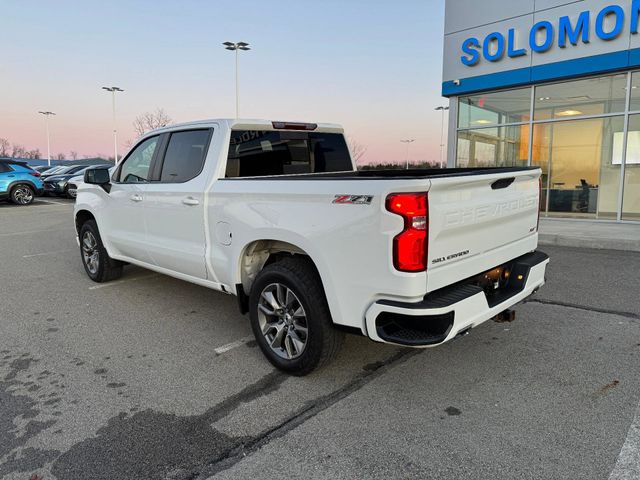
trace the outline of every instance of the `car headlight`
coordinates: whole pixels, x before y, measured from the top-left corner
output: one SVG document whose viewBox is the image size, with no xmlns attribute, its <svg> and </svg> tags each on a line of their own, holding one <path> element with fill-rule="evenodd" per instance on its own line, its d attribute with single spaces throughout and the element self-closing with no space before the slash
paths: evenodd
<svg viewBox="0 0 640 480">
<path fill-rule="evenodd" d="M 61 180 L 57 182 L 57 184 L 60 188 L 64 188 L 66 185 L 67 181 L 65 180 Z"/>
</svg>

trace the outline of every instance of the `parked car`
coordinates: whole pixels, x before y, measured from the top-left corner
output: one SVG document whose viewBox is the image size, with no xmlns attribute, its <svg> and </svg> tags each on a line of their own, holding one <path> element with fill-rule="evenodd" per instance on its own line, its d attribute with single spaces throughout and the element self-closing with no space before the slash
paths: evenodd
<svg viewBox="0 0 640 480">
<path fill-rule="evenodd" d="M 86 165 L 68 165 L 64 166 L 59 166 L 45 172 L 42 175 L 43 180 L 53 175 L 72 174 L 78 171 L 87 167 Z"/>
<path fill-rule="evenodd" d="M 278 368 L 297 375 L 306 374 L 336 355 L 345 330 L 362 334 L 375 341 L 414 347 L 430 347 L 442 344 L 496 316 L 511 316 L 510 307 L 528 297 L 544 284 L 548 256 L 537 250 L 541 168 L 529 167 L 356 171 L 340 125 L 238 120 L 203 121 L 162 128 L 144 135 L 110 176 L 107 169 L 88 169 L 73 212 L 84 270 L 93 281 L 104 282 L 120 277 L 124 261 L 237 296 L 241 312 L 249 312 L 252 330 L 263 353 Z"/>
<path fill-rule="evenodd" d="M 59 167 L 53 166 L 43 165 L 45 166 L 31 166 L 29 167 L 36 171 L 37 171 L 42 174 L 43 174 L 49 170 L 51 170 Z"/>
<path fill-rule="evenodd" d="M 67 193 L 70 198 L 76 198 L 78 188 L 83 184 L 84 176 L 84 171 L 81 175 L 77 175 L 69 179 L 67 186 Z M 109 174 L 111 175 L 116 168 L 113 166 L 109 168 Z"/>
<path fill-rule="evenodd" d="M 58 165 L 58 166 L 51 167 L 47 169 L 43 172 L 41 172 L 43 178 L 46 178 L 46 176 L 55 174 L 65 169 L 67 169 L 71 167 L 72 166 L 62 166 Z"/>
<path fill-rule="evenodd" d="M 9 200 L 18 205 L 27 205 L 33 202 L 35 196 L 43 194 L 43 183 L 40 178 L 40 173 L 28 167 L 27 163 L 9 160 L 0 160 L 0 200 Z"/>
<path fill-rule="evenodd" d="M 45 194 L 61 196 L 71 197 L 68 192 L 68 184 L 71 179 L 78 176 L 82 177 L 85 171 L 89 168 L 95 168 L 88 166 L 82 166 L 78 169 L 73 169 L 64 173 L 53 174 L 44 179 L 44 190 Z M 100 165 L 99 167 L 109 168 L 109 165 Z"/>
<path fill-rule="evenodd" d="M 78 175 L 73 177 L 68 181 L 67 188 L 67 193 L 70 198 L 76 198 L 77 194 L 78 187 L 83 183 L 84 175 L 83 173 L 82 175 Z"/>
</svg>

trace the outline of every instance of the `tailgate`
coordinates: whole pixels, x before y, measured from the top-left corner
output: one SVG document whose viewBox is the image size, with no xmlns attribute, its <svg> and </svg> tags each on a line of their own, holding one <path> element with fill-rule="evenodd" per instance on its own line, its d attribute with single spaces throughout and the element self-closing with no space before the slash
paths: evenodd
<svg viewBox="0 0 640 480">
<path fill-rule="evenodd" d="M 483 272 L 530 251 L 536 249 L 539 196 L 540 169 L 514 169 L 507 172 L 489 173 L 485 170 L 474 174 L 431 179 L 431 187 L 428 194 L 429 210 L 429 240 L 428 249 L 427 290 L 432 291 Z"/>
</svg>

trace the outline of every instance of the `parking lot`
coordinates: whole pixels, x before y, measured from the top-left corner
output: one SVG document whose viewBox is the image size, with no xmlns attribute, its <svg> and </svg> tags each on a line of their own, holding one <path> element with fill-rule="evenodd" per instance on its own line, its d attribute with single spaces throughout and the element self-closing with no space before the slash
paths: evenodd
<svg viewBox="0 0 640 480">
<path fill-rule="evenodd" d="M 90 282 L 83 270 L 74 237 L 71 200 L 44 198 L 25 208 L 0 203 L 0 261 L 3 285 L 0 295 L 0 478 L 26 479 L 35 473 L 47 479 L 327 478 L 431 478 L 632 479 L 640 476 L 640 306 L 637 281 L 640 268 L 640 254 L 554 247 L 543 248 L 551 257 L 547 285 L 530 301 L 518 307 L 514 323 L 487 323 L 460 339 L 434 350 L 411 350 L 376 344 L 362 337 L 349 336 L 336 363 L 305 378 L 293 378 L 274 370 L 253 342 L 248 319 L 238 313 L 235 298 L 129 265 L 120 281 L 102 284 Z"/>
</svg>

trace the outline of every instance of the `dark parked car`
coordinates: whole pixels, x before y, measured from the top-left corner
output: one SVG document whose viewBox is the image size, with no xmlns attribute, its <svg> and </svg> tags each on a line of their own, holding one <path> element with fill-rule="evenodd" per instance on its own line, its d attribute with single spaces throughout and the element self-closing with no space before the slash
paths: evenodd
<svg viewBox="0 0 640 480">
<path fill-rule="evenodd" d="M 50 170 L 48 170 L 42 174 L 43 180 L 53 175 L 72 174 L 80 170 L 87 168 L 87 165 L 70 165 L 66 166 L 62 166 L 54 167 Z"/>
<path fill-rule="evenodd" d="M 55 166 L 51 166 L 45 165 L 43 166 L 30 166 L 32 169 L 42 174 L 48 170 L 50 170 L 56 168 Z"/>
<path fill-rule="evenodd" d="M 89 168 L 104 167 L 108 168 L 110 165 L 93 165 L 89 166 L 83 165 L 78 169 L 74 169 L 71 171 L 67 171 L 49 176 L 44 179 L 44 188 L 45 194 L 48 194 L 61 196 L 65 196 L 69 198 L 75 198 L 75 191 L 71 193 L 69 191 L 69 180 L 74 177 L 81 175 Z"/>
</svg>

